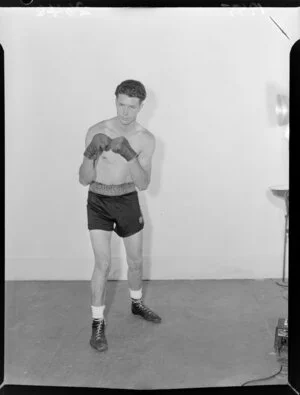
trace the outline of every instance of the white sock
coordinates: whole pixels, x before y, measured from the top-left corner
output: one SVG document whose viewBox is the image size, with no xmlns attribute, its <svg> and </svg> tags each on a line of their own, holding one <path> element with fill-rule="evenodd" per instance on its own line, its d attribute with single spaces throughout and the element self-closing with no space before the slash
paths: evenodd
<svg viewBox="0 0 300 395">
<path fill-rule="evenodd" d="M 105 305 L 101 305 L 103 306 L 91 306 L 92 312 L 92 316 L 94 320 L 99 320 L 104 318 L 103 312 L 104 314 Z"/>
<path fill-rule="evenodd" d="M 141 289 L 136 291 L 134 290 L 129 289 L 131 290 L 129 290 L 130 292 L 130 297 L 133 299 L 141 299 L 142 297 L 142 287 Z"/>
</svg>

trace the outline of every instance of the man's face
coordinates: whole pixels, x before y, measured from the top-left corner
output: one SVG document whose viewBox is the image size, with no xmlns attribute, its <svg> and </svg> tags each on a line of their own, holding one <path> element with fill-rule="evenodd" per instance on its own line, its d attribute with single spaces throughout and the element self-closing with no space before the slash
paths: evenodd
<svg viewBox="0 0 300 395">
<path fill-rule="evenodd" d="M 135 121 L 139 112 L 142 108 L 142 104 L 140 103 L 140 99 L 135 97 L 130 97 L 124 94 L 119 94 L 117 98 L 116 97 L 116 102 L 117 114 L 120 121 L 122 125 L 128 125 Z"/>
</svg>

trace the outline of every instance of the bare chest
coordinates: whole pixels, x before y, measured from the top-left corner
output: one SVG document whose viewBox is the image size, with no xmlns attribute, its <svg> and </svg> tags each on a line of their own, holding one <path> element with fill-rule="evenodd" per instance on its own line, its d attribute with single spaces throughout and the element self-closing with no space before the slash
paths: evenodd
<svg viewBox="0 0 300 395">
<path fill-rule="evenodd" d="M 100 156 L 96 164 L 96 171 L 97 175 L 96 180 L 103 183 L 108 184 L 119 184 L 125 182 L 130 182 L 131 178 L 129 170 L 128 163 L 121 155 L 110 150 L 108 151 L 104 151 Z M 139 139 L 137 135 L 133 135 L 135 136 L 126 137 L 129 143 L 134 150 L 139 154 L 141 151 L 141 147 Z M 109 130 L 105 133 L 112 139 L 119 136 L 112 131 Z"/>
</svg>

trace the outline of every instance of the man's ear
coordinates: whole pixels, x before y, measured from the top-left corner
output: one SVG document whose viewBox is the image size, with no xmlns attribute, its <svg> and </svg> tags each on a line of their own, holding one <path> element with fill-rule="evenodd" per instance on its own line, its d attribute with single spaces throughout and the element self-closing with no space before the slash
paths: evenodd
<svg viewBox="0 0 300 395">
<path fill-rule="evenodd" d="M 144 102 L 141 102 L 140 104 L 139 111 L 139 113 L 142 109 L 144 105 Z"/>
</svg>

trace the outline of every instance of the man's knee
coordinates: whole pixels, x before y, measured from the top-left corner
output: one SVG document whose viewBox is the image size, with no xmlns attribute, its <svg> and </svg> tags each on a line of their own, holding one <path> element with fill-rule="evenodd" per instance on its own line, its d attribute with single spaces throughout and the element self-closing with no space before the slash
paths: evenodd
<svg viewBox="0 0 300 395">
<path fill-rule="evenodd" d="M 132 271 L 136 271 L 141 269 L 143 264 L 143 262 L 142 257 L 138 257 L 134 259 L 128 259 L 128 269 Z"/>
<path fill-rule="evenodd" d="M 101 272 L 101 274 L 106 275 L 108 275 L 111 267 L 110 257 L 104 255 L 100 255 L 96 254 L 95 257 L 95 268 L 96 270 Z"/>
<path fill-rule="evenodd" d="M 94 252 L 95 262 L 95 270 L 104 274 L 108 273 L 110 269 L 111 259 L 110 244 L 111 236 L 112 232 L 105 231 L 96 229 L 98 230 L 91 230 L 90 235 Z"/>
</svg>

